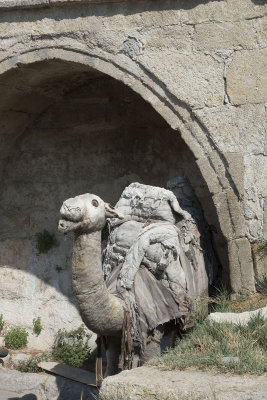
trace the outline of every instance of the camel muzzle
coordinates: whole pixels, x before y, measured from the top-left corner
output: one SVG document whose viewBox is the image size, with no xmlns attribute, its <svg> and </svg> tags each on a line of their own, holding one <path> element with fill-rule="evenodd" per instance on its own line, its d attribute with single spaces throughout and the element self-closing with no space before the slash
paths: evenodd
<svg viewBox="0 0 267 400">
<path fill-rule="evenodd" d="M 66 234 L 67 233 L 76 229 L 80 226 L 80 223 L 75 222 L 64 219 L 60 219 L 58 225 L 58 230 L 61 232 Z"/>
</svg>

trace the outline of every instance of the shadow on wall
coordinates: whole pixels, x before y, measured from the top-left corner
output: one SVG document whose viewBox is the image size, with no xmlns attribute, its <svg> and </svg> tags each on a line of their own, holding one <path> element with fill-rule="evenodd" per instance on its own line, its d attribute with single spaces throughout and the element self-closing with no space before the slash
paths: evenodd
<svg viewBox="0 0 267 400">
<path fill-rule="evenodd" d="M 161 0 L 143 0 L 145 1 L 131 2 L 122 2 L 122 4 L 117 3 L 93 4 L 88 5 L 84 3 L 79 8 L 79 3 L 73 7 L 73 4 L 65 4 L 61 8 L 64 9 L 64 19 L 75 19 L 82 16 L 111 17 L 120 14 L 125 15 L 123 16 L 133 15 L 145 12 L 156 12 L 172 10 L 190 10 L 202 4 L 207 4 L 215 0 L 180 0 L 178 3 L 177 0 L 171 0 L 162 2 Z M 29 22 L 46 18 L 54 18 L 56 13 L 58 20 L 58 15 L 61 6 L 56 6 L 58 7 L 47 8 L 37 9 L 24 9 L 8 11 L 4 13 L 0 16 L 0 22 L 16 22 L 17 20 L 22 21 Z M 216 0 L 217 3 L 226 1 L 224 0 Z M 261 2 L 261 0 L 253 0 L 256 2 Z"/>
<path fill-rule="evenodd" d="M 0 107 L 5 128 L 1 138 L 2 149 L 5 159 L 0 159 L 2 175 L 0 179 L 2 190 L 0 194 L 0 271 L 2 284 L 0 290 L 1 306 L 17 324 L 32 323 L 32 318 L 39 315 L 54 326 L 59 326 L 59 321 L 67 321 L 70 327 L 77 315 L 71 284 L 71 268 L 72 236 L 64 236 L 57 231 L 61 203 L 71 197 L 85 193 L 94 193 L 114 205 L 125 187 L 133 182 L 137 182 L 164 187 L 169 180 L 178 176 L 187 176 L 209 218 L 208 223 L 218 226 L 217 218 L 211 196 L 198 168 L 193 155 L 181 138 L 178 132 L 173 131 L 156 111 L 138 95 L 122 83 L 98 72 L 77 64 L 54 60 L 36 63 L 18 68 L 0 76 L 0 86 L 6 87 Z M 16 315 L 17 303 L 27 314 Z M 44 241 L 38 244 L 38 238 Z"/>
</svg>

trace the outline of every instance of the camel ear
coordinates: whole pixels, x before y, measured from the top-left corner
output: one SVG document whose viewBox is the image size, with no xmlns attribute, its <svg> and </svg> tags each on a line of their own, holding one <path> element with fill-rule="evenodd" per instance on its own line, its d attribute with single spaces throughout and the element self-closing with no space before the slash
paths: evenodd
<svg viewBox="0 0 267 400">
<path fill-rule="evenodd" d="M 117 211 L 116 210 L 114 207 L 109 204 L 105 203 L 104 206 L 105 204 L 105 210 L 107 219 L 108 218 L 115 218 L 124 219 L 124 216 L 120 213 Z"/>
</svg>

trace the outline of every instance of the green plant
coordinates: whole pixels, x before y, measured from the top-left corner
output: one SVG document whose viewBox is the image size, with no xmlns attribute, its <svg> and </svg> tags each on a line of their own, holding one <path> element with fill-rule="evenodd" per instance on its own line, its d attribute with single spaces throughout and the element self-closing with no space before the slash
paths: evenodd
<svg viewBox="0 0 267 400">
<path fill-rule="evenodd" d="M 0 317 L 0 334 L 2 332 L 4 325 L 3 314 L 1 314 Z"/>
<path fill-rule="evenodd" d="M 228 323 L 218 323 L 206 321 L 196 325 L 195 329 L 178 341 L 176 347 L 170 350 L 157 360 L 153 360 L 153 364 L 169 369 L 184 369 L 193 366 L 202 369 L 207 369 L 214 368 L 222 372 L 231 372 L 239 374 L 249 373 L 250 374 L 262 374 L 267 372 L 267 354 L 266 350 L 267 342 L 267 323 L 259 313 L 252 318 L 246 326 L 236 325 Z M 222 361 L 222 357 L 238 357 L 239 361 L 226 363 Z"/>
<path fill-rule="evenodd" d="M 258 250 L 260 251 L 267 248 L 267 240 L 263 240 L 257 243 L 258 245 Z"/>
<path fill-rule="evenodd" d="M 27 332 L 24 328 L 16 327 L 12 328 L 7 332 L 7 333 L 5 337 L 5 346 L 6 344 L 7 348 L 14 349 L 18 349 L 22 347 L 26 346 L 27 342 L 28 333 Z"/>
<path fill-rule="evenodd" d="M 69 331 L 64 330 L 66 329 L 60 329 L 57 333 L 54 346 L 52 352 L 52 356 L 57 360 L 72 366 L 78 367 L 82 366 L 85 360 L 88 359 L 91 350 L 89 344 L 90 334 L 86 333 L 85 327 L 82 324 L 79 328 Z"/>
<path fill-rule="evenodd" d="M 34 373 L 42 371 L 40 367 L 38 367 L 38 364 L 43 361 L 47 361 L 51 359 L 51 356 L 49 355 L 43 355 L 39 357 L 34 357 L 29 359 L 29 360 L 24 361 L 20 361 L 16 367 L 16 369 L 22 372 Z"/>
<path fill-rule="evenodd" d="M 38 317 L 33 319 L 33 332 L 38 336 L 39 336 L 43 328 L 42 324 L 41 326 L 41 321 L 40 317 Z"/>
<path fill-rule="evenodd" d="M 40 232 L 36 234 L 36 248 L 38 252 L 38 254 L 46 253 L 53 247 L 54 247 L 58 246 L 58 242 L 56 239 L 54 234 L 50 234 L 47 230 L 44 229 L 43 232 Z"/>
</svg>

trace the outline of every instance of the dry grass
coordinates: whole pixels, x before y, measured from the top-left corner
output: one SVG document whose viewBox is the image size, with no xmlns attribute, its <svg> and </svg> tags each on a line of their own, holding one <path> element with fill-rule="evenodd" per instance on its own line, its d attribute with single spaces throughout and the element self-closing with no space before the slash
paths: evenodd
<svg viewBox="0 0 267 400">
<path fill-rule="evenodd" d="M 227 323 L 212 323 L 208 321 L 198 324 L 192 332 L 184 336 L 177 344 L 175 348 L 170 350 L 157 360 L 153 360 L 153 364 L 162 367 L 169 369 L 185 369 L 192 366 L 203 370 L 215 369 L 221 372 L 230 372 L 238 374 L 262 374 L 267 372 L 267 322 L 259 315 L 251 319 L 247 326 L 240 326 Z M 239 362 L 223 363 L 222 357 L 239 357 Z"/>
<path fill-rule="evenodd" d="M 230 372 L 238 374 L 262 374 L 267 372 L 267 321 L 263 319 L 259 313 L 250 320 L 247 326 L 234 325 L 229 323 L 216 323 L 207 321 L 200 315 L 195 317 L 195 328 L 190 332 L 184 335 L 182 339 L 178 341 L 175 348 L 170 350 L 157 360 L 153 360 L 153 364 L 168 369 L 185 369 L 191 367 L 195 367 L 204 370 L 216 370 L 222 372 Z M 226 291 L 221 291 L 218 296 L 211 300 L 211 306 L 212 311 L 226 312 L 238 312 L 249 311 L 264 307 L 267 303 L 267 295 L 265 291 L 256 294 L 248 298 L 239 298 L 232 301 Z M 222 357 L 239 357 L 239 362 L 223 363 Z"/>
<path fill-rule="evenodd" d="M 233 312 L 237 312 L 250 311 L 265 307 L 267 304 L 267 294 L 255 293 L 255 294 L 249 297 L 242 299 L 238 299 L 232 302 L 232 308 Z"/>
</svg>

